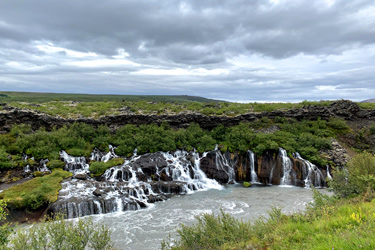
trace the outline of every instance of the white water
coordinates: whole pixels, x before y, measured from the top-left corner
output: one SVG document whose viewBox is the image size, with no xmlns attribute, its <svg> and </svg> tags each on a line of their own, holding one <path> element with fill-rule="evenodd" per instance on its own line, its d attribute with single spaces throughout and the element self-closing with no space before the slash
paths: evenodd
<svg viewBox="0 0 375 250">
<path fill-rule="evenodd" d="M 311 187 L 313 184 L 314 186 L 315 187 L 321 187 L 321 183 L 324 179 L 324 177 L 322 173 L 317 166 L 313 164 L 307 160 L 303 159 L 297 151 L 295 154 L 296 158 L 302 161 L 304 169 L 303 170 L 303 174 L 305 174 L 305 186 L 307 187 Z"/>
<path fill-rule="evenodd" d="M 286 188 L 275 186 L 244 188 L 239 184 L 235 184 L 223 190 L 213 189 L 188 195 L 178 196 L 166 201 L 157 203 L 152 207 L 135 211 L 128 211 L 124 212 L 92 216 L 94 222 L 103 223 L 107 224 L 113 231 L 112 238 L 115 244 L 116 249 L 142 250 L 147 249 L 160 249 L 160 244 L 163 239 L 167 239 L 169 233 L 173 239 L 177 238 L 176 230 L 180 224 L 191 225 L 196 222 L 195 217 L 203 213 L 213 213 L 218 214 L 221 209 L 237 218 L 247 220 L 258 218 L 260 216 L 266 216 L 269 209 L 273 206 L 280 206 L 283 212 L 288 213 L 304 210 L 305 206 L 312 201 L 312 190 L 299 187 Z"/>
<path fill-rule="evenodd" d="M 251 178 L 251 183 L 258 183 L 258 177 L 255 171 L 255 160 L 254 153 L 252 151 L 248 150 L 250 166 Z"/>
<path fill-rule="evenodd" d="M 66 211 L 68 218 L 93 214 L 117 212 L 121 212 L 127 210 L 134 210 L 153 205 L 148 203 L 150 198 L 160 197 L 160 199 L 165 199 L 164 194 L 167 195 L 176 193 L 181 194 L 188 194 L 197 191 L 203 191 L 211 189 L 216 189 L 220 190 L 224 188 L 215 180 L 209 179 L 200 168 L 200 158 L 198 152 L 175 151 L 174 154 L 161 152 L 147 156 L 146 160 L 138 161 L 142 156 L 137 156 L 136 153 L 130 159 L 126 159 L 124 163 L 120 166 L 115 166 L 107 170 L 103 175 L 105 181 L 96 181 L 92 179 L 84 180 L 73 179 L 62 183 L 62 189 L 59 194 L 59 201 L 53 205 L 58 210 L 62 209 Z M 66 164 L 66 169 L 74 173 L 88 172 L 88 166 L 84 157 L 72 157 L 62 150 L 61 155 Z M 164 173 L 168 176 L 170 184 L 154 182 L 147 177 L 147 181 L 143 180 L 144 176 L 143 169 L 137 164 L 147 164 L 152 163 L 145 169 L 148 170 L 156 168 L 156 176 Z M 108 160 L 109 153 L 103 156 L 97 151 L 91 154 L 93 159 Z M 117 157 L 110 148 L 111 157 Z M 163 165 L 158 169 L 158 164 Z M 157 190 L 156 194 L 153 190 Z"/>
<path fill-rule="evenodd" d="M 279 156 L 281 157 L 282 161 L 283 172 L 283 176 L 280 181 L 280 185 L 293 185 L 291 176 L 292 172 L 292 162 L 288 156 L 287 157 L 287 152 L 283 148 L 279 148 Z"/>
<path fill-rule="evenodd" d="M 66 164 L 64 169 L 71 172 L 75 174 L 80 173 L 88 173 L 89 171 L 89 164 L 86 163 L 86 161 L 85 157 L 75 157 L 68 154 L 64 151 L 61 151 L 60 153 L 60 157 L 64 160 L 65 164 Z"/>
<path fill-rule="evenodd" d="M 216 166 L 218 170 L 221 170 L 225 172 L 228 176 L 228 183 L 235 183 L 235 174 L 233 166 L 235 164 L 231 164 L 221 152 L 220 150 L 215 150 L 216 156 Z"/>
<path fill-rule="evenodd" d="M 327 174 L 327 178 L 331 180 L 332 180 L 332 177 L 329 171 L 329 165 L 325 166 L 328 168 L 326 170 Z"/>
</svg>

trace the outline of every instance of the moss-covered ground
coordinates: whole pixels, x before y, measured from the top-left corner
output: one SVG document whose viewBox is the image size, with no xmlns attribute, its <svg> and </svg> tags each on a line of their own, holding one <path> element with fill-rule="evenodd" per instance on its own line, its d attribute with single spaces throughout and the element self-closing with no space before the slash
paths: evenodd
<svg viewBox="0 0 375 250">
<path fill-rule="evenodd" d="M 30 209 L 34 210 L 54 202 L 57 200 L 58 193 L 61 188 L 61 181 L 66 178 L 72 176 L 72 173 L 65 171 L 61 169 L 57 168 L 58 169 L 53 169 L 52 173 L 41 177 L 36 177 L 19 185 L 13 186 L 7 189 L 0 193 L 0 199 L 5 200 L 8 204 L 8 206 L 14 209 Z"/>
</svg>

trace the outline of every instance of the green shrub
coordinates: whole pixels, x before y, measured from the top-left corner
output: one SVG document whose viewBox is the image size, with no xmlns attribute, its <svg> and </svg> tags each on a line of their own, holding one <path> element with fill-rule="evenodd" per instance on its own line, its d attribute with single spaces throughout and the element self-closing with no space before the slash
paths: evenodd
<svg viewBox="0 0 375 250">
<path fill-rule="evenodd" d="M 62 168 L 66 165 L 65 164 L 63 161 L 59 160 L 50 160 L 46 165 L 48 168 L 52 170 L 52 169 L 57 168 Z"/>
<path fill-rule="evenodd" d="M 124 159 L 122 158 L 114 158 L 106 162 L 99 162 L 95 161 L 91 162 L 89 169 L 91 173 L 95 176 L 99 176 L 103 174 L 107 169 L 112 167 L 115 166 L 121 165 L 124 163 Z"/>
<path fill-rule="evenodd" d="M 7 244 L 9 240 L 9 236 L 12 232 L 13 230 L 14 229 L 10 227 L 10 223 L 8 222 L 7 221 L 7 214 L 8 216 L 6 209 L 7 204 L 6 203 L 4 200 L 0 200 L 0 248 L 3 249 L 6 244 Z"/>
<path fill-rule="evenodd" d="M 364 152 L 353 157 L 347 165 L 346 169 L 339 169 L 334 172 L 334 179 L 329 182 L 329 186 L 334 192 L 338 197 L 348 197 L 360 194 L 365 192 L 368 187 L 375 191 L 375 156 L 367 152 Z"/>
<path fill-rule="evenodd" d="M 227 242 L 238 242 L 249 239 L 251 226 L 250 223 L 241 222 L 222 211 L 217 217 L 213 214 L 205 214 L 196 217 L 197 224 L 190 226 L 182 225 L 181 229 L 176 230 L 180 237 L 180 241 L 172 242 L 176 245 L 172 249 L 218 249 Z M 171 246 L 170 242 L 163 241 L 162 246 L 163 249 L 169 249 Z"/>
<path fill-rule="evenodd" d="M 44 176 L 44 173 L 40 171 L 35 171 L 34 173 L 33 171 L 33 176 L 36 177 L 40 177 Z"/>
</svg>

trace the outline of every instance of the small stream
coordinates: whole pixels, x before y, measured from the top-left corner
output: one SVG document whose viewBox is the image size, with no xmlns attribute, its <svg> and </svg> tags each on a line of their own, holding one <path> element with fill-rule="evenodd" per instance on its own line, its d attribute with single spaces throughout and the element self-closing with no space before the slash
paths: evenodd
<svg viewBox="0 0 375 250">
<path fill-rule="evenodd" d="M 141 250 L 148 249 L 160 249 L 162 240 L 167 239 L 168 235 L 176 239 L 176 230 L 180 224 L 191 225 L 196 222 L 195 216 L 205 213 L 213 213 L 218 214 L 221 209 L 237 218 L 248 220 L 255 219 L 262 215 L 266 216 L 269 209 L 273 206 L 280 206 L 285 214 L 304 210 L 307 204 L 312 201 L 312 190 L 310 189 L 291 186 L 263 186 L 247 188 L 243 188 L 239 183 L 234 185 L 229 185 L 222 190 L 212 189 L 179 196 L 175 196 L 171 199 L 153 204 L 151 207 L 139 210 L 97 215 L 92 216 L 94 222 L 107 224 L 113 230 L 112 239 L 117 249 Z"/>
</svg>

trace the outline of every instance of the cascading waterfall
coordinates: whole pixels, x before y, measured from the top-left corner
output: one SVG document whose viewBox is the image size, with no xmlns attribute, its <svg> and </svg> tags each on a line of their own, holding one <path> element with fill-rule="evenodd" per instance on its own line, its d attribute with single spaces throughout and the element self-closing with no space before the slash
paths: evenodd
<svg viewBox="0 0 375 250">
<path fill-rule="evenodd" d="M 314 187 L 323 187 L 322 183 L 324 182 L 324 177 L 322 173 L 317 166 L 313 164 L 307 160 L 303 159 L 297 151 L 295 154 L 295 158 L 299 159 L 302 163 L 303 165 L 303 169 L 302 173 L 304 177 L 305 187 L 311 187 L 311 185 L 314 185 Z"/>
<path fill-rule="evenodd" d="M 130 158 L 125 160 L 124 164 L 107 169 L 102 176 L 102 181 L 97 181 L 90 178 L 83 180 L 74 179 L 62 183 L 63 187 L 59 194 L 59 199 L 53 206 L 54 212 L 61 211 L 65 211 L 68 218 L 80 217 L 86 215 L 134 210 L 152 205 L 150 203 L 168 198 L 172 194 L 180 194 L 191 193 L 195 191 L 211 189 L 211 188 L 222 189 L 222 186 L 215 180 L 209 179 L 200 168 L 200 160 L 199 153 L 182 151 L 179 150 L 173 153 L 166 153 L 162 152 L 137 156 L 136 153 Z M 71 157 L 64 150 L 60 156 L 67 164 L 66 169 L 75 173 L 79 170 L 87 171 L 88 167 L 83 157 Z M 97 150 L 92 153 L 91 158 L 95 160 L 105 161 L 111 158 L 118 157 L 110 147 L 110 153 L 104 154 Z"/>
<path fill-rule="evenodd" d="M 279 148 L 279 157 L 281 157 L 282 163 L 283 172 L 283 176 L 280 181 L 280 185 L 293 185 L 291 176 L 293 173 L 292 166 L 293 164 L 289 157 L 287 156 L 287 152 L 283 148 Z"/>
<path fill-rule="evenodd" d="M 77 157 L 71 156 L 64 151 L 61 151 L 60 154 L 60 158 L 63 159 L 66 165 L 65 164 L 64 170 L 72 172 L 73 174 L 82 173 L 88 173 L 89 169 L 89 164 L 86 163 L 86 161 L 85 157 Z"/>
<path fill-rule="evenodd" d="M 94 150 L 91 154 L 90 160 L 92 160 L 106 162 L 111 159 L 119 157 L 115 154 L 115 147 L 114 147 L 111 145 L 109 145 L 109 150 L 106 154 L 97 149 L 94 149 Z"/>
<path fill-rule="evenodd" d="M 250 167 L 251 179 L 251 183 L 258 183 L 258 177 L 255 171 L 255 160 L 254 153 L 252 151 L 248 150 L 249 160 Z"/>
<path fill-rule="evenodd" d="M 216 168 L 225 172 L 228 176 L 228 183 L 236 183 L 235 180 L 235 172 L 232 164 L 230 164 L 226 158 L 227 157 L 224 157 L 220 150 L 215 150 L 216 156 L 215 163 L 216 161 Z"/>
<path fill-rule="evenodd" d="M 216 150 L 204 153 L 200 156 L 198 152 L 190 152 L 178 150 L 174 152 L 160 152 L 141 155 L 137 155 L 135 150 L 133 156 L 125 159 L 122 165 L 112 167 L 106 170 L 104 174 L 94 179 L 89 176 L 89 165 L 84 157 L 75 157 L 68 155 L 64 150 L 59 153 L 65 164 L 65 169 L 74 173 L 73 179 L 63 181 L 58 201 L 52 205 L 52 212 L 65 211 L 67 217 L 71 218 L 95 214 L 118 212 L 129 210 L 134 210 L 150 206 L 155 202 L 164 200 L 175 194 L 186 194 L 201 190 L 216 189 L 224 188 L 214 179 L 230 183 L 235 181 L 235 173 L 234 166 L 239 165 L 237 155 L 232 162 L 230 154 L 224 155 L 216 147 Z M 280 148 L 278 158 L 281 162 L 283 175 L 280 181 L 280 185 L 294 185 L 298 181 L 297 185 L 313 186 L 320 187 L 324 185 L 324 178 L 322 173 L 315 165 L 304 159 L 297 153 L 293 156 L 301 161 L 302 165 L 301 173 L 302 179 L 297 180 L 297 175 L 293 169 L 293 163 L 284 149 Z M 91 154 L 90 160 L 106 162 L 110 159 L 120 157 L 115 154 L 114 148 L 110 146 L 109 151 L 104 153 L 96 149 Z M 248 149 L 248 158 L 250 173 L 250 182 L 258 183 L 259 179 L 255 169 L 255 154 Z M 272 183 L 274 171 L 279 166 L 276 162 L 271 160 L 272 165 L 268 183 Z M 327 176 L 331 175 L 327 166 Z"/>
<path fill-rule="evenodd" d="M 50 161 L 47 159 L 42 159 L 39 164 L 41 166 L 37 168 L 37 171 L 44 172 L 52 172 L 47 168 L 46 164 Z"/>
</svg>

